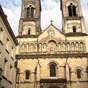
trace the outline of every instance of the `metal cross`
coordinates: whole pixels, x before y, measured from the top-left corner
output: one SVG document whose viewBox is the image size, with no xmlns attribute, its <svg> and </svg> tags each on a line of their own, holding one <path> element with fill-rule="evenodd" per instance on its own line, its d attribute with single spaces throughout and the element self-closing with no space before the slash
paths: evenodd
<svg viewBox="0 0 88 88">
<path fill-rule="evenodd" d="M 52 25 L 53 21 L 53 20 L 50 21 Z"/>
</svg>

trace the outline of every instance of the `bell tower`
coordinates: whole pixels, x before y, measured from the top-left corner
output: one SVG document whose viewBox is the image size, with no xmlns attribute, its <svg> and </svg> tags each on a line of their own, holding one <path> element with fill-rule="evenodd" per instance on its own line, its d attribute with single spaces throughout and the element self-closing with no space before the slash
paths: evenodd
<svg viewBox="0 0 88 88">
<path fill-rule="evenodd" d="M 22 35 L 39 35 L 41 32 L 41 26 L 40 28 L 41 21 L 41 4 L 40 0 L 22 0 L 21 15 L 21 17 L 19 23 L 19 33 L 20 37 Z"/>
<path fill-rule="evenodd" d="M 63 33 L 66 33 L 64 34 L 69 33 L 86 33 L 86 31 L 84 19 L 82 12 L 80 0 L 61 0 L 61 4 L 62 18 L 63 22 L 62 20 L 63 29 Z"/>
</svg>

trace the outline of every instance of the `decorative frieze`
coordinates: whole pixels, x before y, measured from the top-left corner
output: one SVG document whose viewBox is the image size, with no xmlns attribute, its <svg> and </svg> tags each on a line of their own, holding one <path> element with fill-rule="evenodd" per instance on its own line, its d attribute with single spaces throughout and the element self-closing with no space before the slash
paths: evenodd
<svg viewBox="0 0 88 88">
<path fill-rule="evenodd" d="M 20 45 L 20 53 L 23 53 L 21 54 L 26 53 L 45 53 L 43 54 L 47 53 L 50 54 L 48 53 L 52 54 L 56 54 L 67 53 L 84 53 L 85 51 L 85 45 L 84 41 L 60 41 L 56 42 L 53 40 L 48 41 L 50 42 L 44 43 L 40 43 L 42 42 L 36 43 L 38 42 L 34 42 L 30 43 L 32 42 L 26 42 L 18 44 Z"/>
</svg>

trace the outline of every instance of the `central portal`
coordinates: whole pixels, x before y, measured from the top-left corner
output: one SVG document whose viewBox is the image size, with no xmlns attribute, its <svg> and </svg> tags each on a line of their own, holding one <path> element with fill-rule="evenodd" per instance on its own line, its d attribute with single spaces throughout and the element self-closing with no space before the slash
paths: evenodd
<svg viewBox="0 0 88 88">
<path fill-rule="evenodd" d="M 60 88 L 60 87 L 54 84 L 51 84 L 51 86 L 50 84 L 48 88 Z"/>
<path fill-rule="evenodd" d="M 66 79 L 41 79 L 40 82 L 40 88 L 67 88 L 66 85 Z"/>
<path fill-rule="evenodd" d="M 48 88 L 58 88 L 60 87 L 53 86 L 51 87 Z"/>
</svg>

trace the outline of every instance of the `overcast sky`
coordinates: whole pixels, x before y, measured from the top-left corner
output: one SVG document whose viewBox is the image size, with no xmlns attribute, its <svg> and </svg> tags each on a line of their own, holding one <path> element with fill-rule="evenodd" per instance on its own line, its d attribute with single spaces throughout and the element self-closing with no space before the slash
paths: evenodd
<svg viewBox="0 0 88 88">
<path fill-rule="evenodd" d="M 50 20 L 53 20 L 53 24 L 60 30 L 61 30 L 62 24 L 62 18 L 61 20 L 62 16 L 61 18 L 60 4 L 60 0 L 41 0 L 42 7 L 41 22 L 41 26 L 43 30 L 50 24 Z M 21 9 L 21 1 L 23 0 L 0 0 L 0 3 L 3 8 L 3 9 L 5 13 L 8 17 L 8 20 L 16 36 L 17 34 L 18 36 L 18 26 L 20 17 Z M 79 0 L 81 1 L 82 9 L 83 14 L 85 19 L 86 27 L 88 30 L 88 0 Z"/>
</svg>

